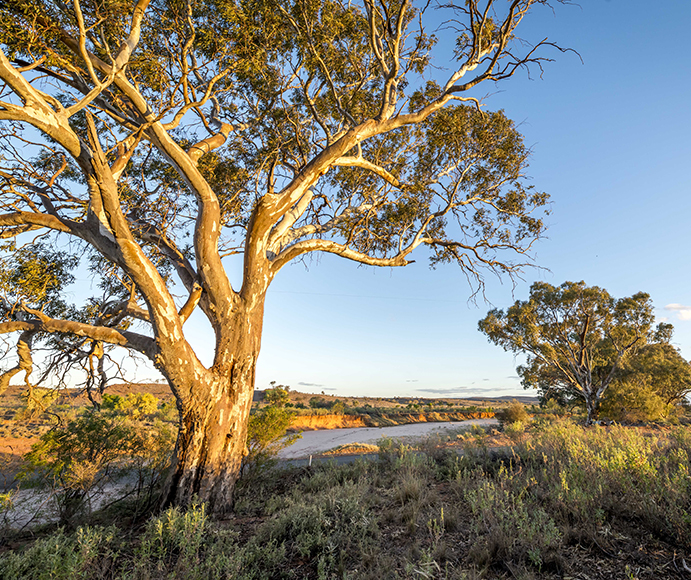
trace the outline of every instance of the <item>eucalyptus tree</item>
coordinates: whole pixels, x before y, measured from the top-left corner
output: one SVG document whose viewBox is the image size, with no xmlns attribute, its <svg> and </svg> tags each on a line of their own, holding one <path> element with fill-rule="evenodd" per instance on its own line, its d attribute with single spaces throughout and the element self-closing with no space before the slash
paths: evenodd
<svg viewBox="0 0 691 580">
<path fill-rule="evenodd" d="M 513 275 L 529 262 L 530 245 L 543 233 L 542 213 L 548 197 L 525 185 L 528 151 L 514 125 L 502 112 L 481 112 L 478 85 L 489 87 L 532 65 L 541 68 L 548 42 L 526 43 L 517 36 L 520 23 L 545 0 L 471 1 L 434 7 L 405 0 L 88 0 L 4 0 L 0 14 L 0 148 L 0 234 L 18 245 L 4 248 L 5 293 L 0 333 L 17 337 L 18 364 L 6 372 L 32 377 L 31 349 L 38 344 L 59 347 L 51 362 L 78 365 L 88 374 L 87 384 L 105 384 L 110 350 L 120 348 L 147 356 L 168 381 L 182 417 L 166 501 L 186 504 L 195 493 L 216 514 L 228 510 L 245 445 L 267 288 L 284 265 L 324 251 L 370 266 L 405 267 L 413 250 L 425 246 L 432 264 L 455 262 L 480 289 L 485 271 Z M 15 249 L 28 246 L 51 249 L 45 260 L 63 269 L 48 295 L 28 286 L 16 274 Z M 99 280 L 97 295 L 76 307 L 58 303 L 73 261 L 79 262 Z M 194 311 L 207 318 L 215 336 L 213 364 L 204 366 L 185 337 L 184 325 Z M 241 283 L 234 288 L 225 270 L 231 254 L 242 260 Z M 426 23 L 444 21 L 437 34 L 453 37 L 443 47 Z M 446 70 L 443 82 L 432 81 Z"/>
<path fill-rule="evenodd" d="M 596 419 L 603 396 L 630 357 L 646 344 L 665 341 L 672 326 L 663 324 L 653 329 L 654 314 L 649 295 L 641 292 L 625 298 L 615 299 L 605 290 L 596 286 L 590 287 L 582 282 L 566 282 L 558 287 L 542 282 L 532 284 L 528 301 L 517 301 L 506 312 L 494 308 L 479 324 L 479 329 L 494 343 L 508 351 L 527 354 L 527 363 L 518 367 L 524 388 L 537 388 L 543 397 L 555 395 L 567 401 L 579 400 L 585 404 L 587 414 L 586 423 L 590 424 Z"/>
</svg>

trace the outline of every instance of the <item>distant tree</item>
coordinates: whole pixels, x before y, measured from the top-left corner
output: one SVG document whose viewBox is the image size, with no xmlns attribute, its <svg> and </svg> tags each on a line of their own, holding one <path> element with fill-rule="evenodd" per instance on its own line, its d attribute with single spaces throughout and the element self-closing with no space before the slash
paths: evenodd
<svg viewBox="0 0 691 580">
<path fill-rule="evenodd" d="M 508 351 L 527 354 L 527 364 L 517 367 L 524 388 L 536 388 L 545 399 L 554 395 L 563 401 L 581 400 L 586 407 L 588 425 L 597 418 L 602 397 L 622 367 L 625 358 L 665 332 L 666 326 L 658 327 L 658 334 L 651 328 L 654 320 L 653 308 L 648 294 L 638 293 L 628 298 L 614 299 L 603 288 L 586 286 L 584 282 L 566 282 L 557 288 L 542 281 L 531 285 L 530 298 L 526 301 L 518 301 L 505 312 L 494 308 L 479 324 L 479 329 L 488 336 L 489 340 Z"/>
<path fill-rule="evenodd" d="M 648 421 L 666 418 L 691 392 L 691 364 L 683 358 L 677 349 L 664 340 L 645 345 L 625 361 L 612 384 L 603 397 L 602 412 L 609 418 L 620 421 Z"/>
<path fill-rule="evenodd" d="M 270 405 L 281 407 L 286 406 L 290 399 L 289 392 L 289 388 L 282 385 L 278 385 L 264 391 L 264 400 Z"/>
<path fill-rule="evenodd" d="M 6 0 L 0 18 L 0 238 L 21 238 L 15 248 L 5 247 L 0 333 L 16 336 L 18 363 L 6 372 L 31 376 L 33 348 L 51 347 L 52 381 L 63 380 L 70 367 L 86 373 L 86 386 L 102 386 L 113 368 L 108 353 L 120 349 L 147 357 L 168 381 L 180 412 L 179 434 L 164 502 L 186 504 L 196 496 L 216 515 L 231 510 L 233 486 L 243 457 L 268 287 L 285 265 L 322 251 L 369 266 L 407 266 L 415 249 L 426 247 L 432 264 L 455 263 L 481 289 L 484 272 L 512 275 L 526 266 L 526 254 L 543 232 L 542 212 L 548 197 L 525 182 L 529 152 L 515 126 L 502 112 L 481 111 L 478 99 L 486 89 L 530 66 L 541 67 L 547 41 L 525 42 L 517 28 L 532 10 L 548 0 L 471 0 L 441 4 L 433 16 L 430 3 L 405 0 L 241 0 L 156 0 L 110 1 Z M 213 335 L 212 363 L 206 366 L 188 340 L 184 327 L 194 312 L 207 321 Z M 74 261 L 90 271 L 94 293 L 74 308 L 61 304 Z M 446 33 L 453 49 L 437 56 L 437 38 Z M 41 272 L 58 272 L 43 290 Z M 225 269 L 241 263 L 236 279 Z M 26 264 L 27 277 L 12 264 Z"/>
<path fill-rule="evenodd" d="M 675 405 L 681 403 L 691 391 L 691 364 L 683 358 L 678 350 L 668 342 L 657 342 L 643 346 L 625 365 L 621 374 L 623 378 L 638 377 L 645 379 L 651 385 L 655 393 L 668 405 Z"/>
<path fill-rule="evenodd" d="M 102 410 L 108 410 L 119 411 L 136 418 L 138 418 L 155 413 L 158 408 L 159 400 L 153 395 L 149 393 L 128 393 L 126 397 L 106 393 L 103 396 L 101 406 Z"/>
<path fill-rule="evenodd" d="M 323 397 L 315 396 L 309 399 L 309 406 L 313 409 L 324 408 L 328 407 L 328 404 Z"/>
</svg>

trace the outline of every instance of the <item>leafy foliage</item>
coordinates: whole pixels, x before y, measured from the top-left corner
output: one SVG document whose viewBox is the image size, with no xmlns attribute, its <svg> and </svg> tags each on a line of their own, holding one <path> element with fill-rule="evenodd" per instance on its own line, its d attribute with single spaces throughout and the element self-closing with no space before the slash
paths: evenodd
<svg viewBox="0 0 691 580">
<path fill-rule="evenodd" d="M 600 410 L 602 416 L 618 422 L 629 423 L 649 422 L 666 418 L 673 410 L 655 391 L 654 384 L 645 378 L 640 376 L 615 380 L 604 395 Z"/>
<path fill-rule="evenodd" d="M 128 393 L 126 397 L 107 394 L 103 394 L 101 406 L 103 410 L 110 410 L 120 412 L 131 416 L 136 419 L 142 418 L 143 416 L 150 415 L 156 412 L 158 408 L 158 399 L 150 393 Z"/>
<path fill-rule="evenodd" d="M 527 301 L 518 301 L 506 311 L 494 309 L 479 324 L 479 329 L 494 343 L 509 351 L 527 354 L 527 363 L 518 367 L 524 388 L 537 388 L 543 400 L 557 396 L 563 402 L 582 400 L 587 408 L 587 422 L 597 417 L 601 399 L 622 365 L 625 357 L 655 338 L 656 334 L 652 328 L 654 317 L 652 305 L 648 294 L 638 293 L 628 298 L 614 299 L 603 288 L 586 286 L 584 282 L 566 282 L 558 287 L 538 281 L 531 286 L 530 297 Z"/>
<path fill-rule="evenodd" d="M 506 408 L 499 411 L 497 415 L 501 423 L 505 425 L 517 422 L 527 422 L 530 417 L 524 405 L 518 401 L 513 400 Z"/>
<path fill-rule="evenodd" d="M 264 400 L 270 405 L 280 407 L 284 407 L 290 400 L 289 393 L 290 387 L 285 387 L 281 385 L 264 390 Z"/>
<path fill-rule="evenodd" d="M 35 387 L 28 390 L 21 394 L 26 403 L 24 407 L 17 412 L 15 419 L 22 420 L 32 420 L 43 414 L 59 397 L 59 392 L 54 389 L 48 389 L 39 387 Z"/>
<path fill-rule="evenodd" d="M 247 472 L 255 472 L 263 468 L 273 460 L 280 450 L 290 445 L 302 436 L 298 433 L 289 435 L 285 435 L 296 413 L 283 407 L 271 405 L 259 409 L 251 415 L 248 423 L 247 446 L 248 452 L 242 465 Z"/>
<path fill-rule="evenodd" d="M 625 361 L 610 389 L 603 398 L 602 412 L 609 418 L 619 421 L 634 422 L 660 420 L 674 414 L 676 409 L 691 391 L 691 366 L 669 342 L 659 342 L 646 345 Z"/>
<path fill-rule="evenodd" d="M 42 435 L 25 458 L 26 462 L 22 475 L 22 480 L 36 483 L 52 490 L 61 523 L 69 524 L 84 510 L 88 508 L 90 498 L 101 491 L 105 485 L 111 484 L 133 470 L 136 472 L 139 488 L 148 480 L 150 486 L 155 484 L 161 476 L 169 460 L 172 449 L 173 433 L 171 428 L 160 423 L 151 428 L 129 420 L 120 414 L 89 410 L 66 424 L 56 426 Z"/>
<path fill-rule="evenodd" d="M 64 300 L 64 289 L 74 282 L 73 270 L 79 262 L 79 257 L 63 250 L 56 250 L 40 240 L 33 244 L 29 244 L 18 247 L 13 242 L 3 248 L 0 261 L 0 293 L 2 297 L 1 311 L 4 317 L 10 316 L 12 309 L 23 303 L 32 308 L 38 309 L 54 316 L 60 316 L 66 314 L 67 306 Z"/>
</svg>

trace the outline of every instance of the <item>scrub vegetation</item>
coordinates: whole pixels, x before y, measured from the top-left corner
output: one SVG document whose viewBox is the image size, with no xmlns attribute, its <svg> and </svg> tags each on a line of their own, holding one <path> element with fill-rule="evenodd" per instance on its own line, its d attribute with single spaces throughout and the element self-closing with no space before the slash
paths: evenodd
<svg viewBox="0 0 691 580">
<path fill-rule="evenodd" d="M 0 578 L 164 579 L 316 578 L 566 578 L 587 570 L 587 578 L 686 578 L 691 544 L 691 478 L 689 472 L 691 428 L 683 426 L 643 430 L 631 427 L 583 427 L 551 413 L 527 421 L 523 440 L 494 449 L 490 432 L 477 428 L 448 439 L 427 439 L 416 448 L 391 441 L 381 441 L 378 460 L 338 465 L 332 462 L 299 468 L 276 468 L 241 478 L 236 489 L 234 516 L 227 520 L 212 520 L 202 502 L 134 518 L 125 507 L 92 515 L 89 525 L 35 530 L 32 536 L 17 534 L 7 538 L 14 550 L 0 554 Z"/>
</svg>

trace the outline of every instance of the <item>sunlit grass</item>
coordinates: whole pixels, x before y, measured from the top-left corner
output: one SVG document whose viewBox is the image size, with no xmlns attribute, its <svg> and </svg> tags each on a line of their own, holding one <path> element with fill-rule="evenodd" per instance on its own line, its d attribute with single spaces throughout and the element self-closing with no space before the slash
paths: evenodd
<svg viewBox="0 0 691 580">
<path fill-rule="evenodd" d="M 561 578 L 594 566 L 614 578 L 628 566 L 642 577 L 651 577 L 661 557 L 665 566 L 691 548 L 691 478 L 689 474 L 691 427 L 679 427 L 647 432 L 625 427 L 584 428 L 560 419 L 527 427 L 517 443 L 508 438 L 500 449 L 486 445 L 492 434 L 479 428 L 464 437 L 465 455 L 435 439 L 415 448 L 395 441 L 383 442 L 378 461 L 360 461 L 340 466 L 330 462 L 309 468 L 272 470 L 238 487 L 234 517 L 222 523 L 209 520 L 203 505 L 193 505 L 187 510 L 173 509 L 151 517 L 140 529 L 86 526 L 73 533 L 59 532 L 28 543 L 25 549 L 0 556 L 0 578 L 164 579 L 403 578 Z M 627 559 L 636 545 L 636 563 Z"/>
</svg>

